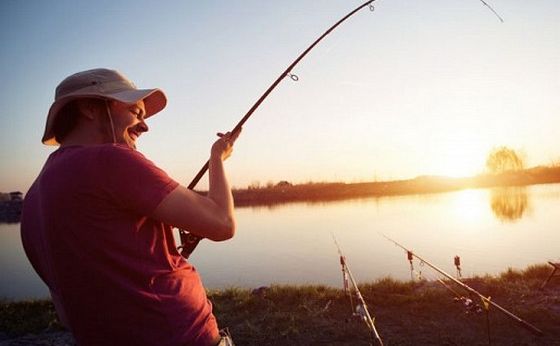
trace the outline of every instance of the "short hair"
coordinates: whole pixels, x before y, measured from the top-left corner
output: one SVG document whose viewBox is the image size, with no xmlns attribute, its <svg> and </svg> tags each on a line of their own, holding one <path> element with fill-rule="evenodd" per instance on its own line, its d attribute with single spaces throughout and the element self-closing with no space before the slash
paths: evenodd
<svg viewBox="0 0 560 346">
<path fill-rule="evenodd" d="M 53 125 L 53 130 L 54 136 L 57 142 L 61 143 L 76 126 L 78 122 L 81 112 L 80 104 L 85 101 L 91 102 L 95 105 L 100 107 L 104 106 L 105 100 L 96 98 L 84 98 L 70 101 L 60 109 Z"/>
</svg>

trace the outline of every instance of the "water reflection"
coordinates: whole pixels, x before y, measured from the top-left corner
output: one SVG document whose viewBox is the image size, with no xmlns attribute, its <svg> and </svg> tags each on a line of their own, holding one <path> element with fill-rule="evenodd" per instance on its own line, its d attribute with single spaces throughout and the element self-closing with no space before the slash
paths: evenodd
<svg viewBox="0 0 560 346">
<path fill-rule="evenodd" d="M 515 222 L 521 219 L 528 209 L 529 201 L 526 187 L 504 187 L 500 188 L 491 189 L 490 202 L 492 210 L 497 218 L 503 222 Z"/>
<path fill-rule="evenodd" d="M 560 212 L 560 184 L 491 190 L 477 189 L 435 194 L 358 199 L 316 204 L 297 203 L 255 208 L 237 208 L 237 234 L 231 241 L 219 242 L 203 241 L 190 259 L 202 276 L 205 286 L 211 289 L 233 287 L 253 288 L 273 284 L 318 284 L 341 287 L 339 258 L 330 232 L 335 235 L 356 278 L 363 283 L 389 276 L 404 280 L 410 279 L 410 270 L 406 254 L 378 234 L 386 234 L 448 272 L 455 272 L 453 256 L 460 255 L 462 273 L 465 277 L 499 273 L 509 267 L 517 269 L 558 258 Z M 0 298 L 20 299 L 48 297 L 48 290 L 35 273 L 23 251 L 18 224 L 0 224 Z M 438 277 L 425 268 L 421 271 L 425 277 L 432 279 Z M 422 269 L 415 262 L 415 269 Z"/>
</svg>

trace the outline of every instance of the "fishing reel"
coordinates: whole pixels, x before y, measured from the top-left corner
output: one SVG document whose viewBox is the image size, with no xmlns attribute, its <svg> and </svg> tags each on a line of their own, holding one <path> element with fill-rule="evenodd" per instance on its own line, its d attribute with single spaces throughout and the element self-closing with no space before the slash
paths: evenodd
<svg viewBox="0 0 560 346">
<path fill-rule="evenodd" d="M 182 229 L 179 229 L 180 241 L 181 239 L 181 245 L 177 247 L 177 250 L 180 251 L 181 256 L 188 259 L 191 254 L 202 239 L 202 238 L 195 235 Z"/>
<path fill-rule="evenodd" d="M 361 303 L 360 303 L 356 305 L 355 310 L 355 311 L 352 316 L 353 318 L 358 319 L 363 322 L 368 323 L 368 321 L 366 311 L 366 307 Z"/>
<path fill-rule="evenodd" d="M 455 296 L 454 301 L 462 304 L 464 309 L 465 309 L 465 314 L 470 315 L 480 314 L 484 311 L 481 305 L 476 303 L 471 299 L 463 296 L 460 297 L 456 297 Z"/>
<path fill-rule="evenodd" d="M 353 308 L 352 314 L 347 318 L 344 320 L 348 323 L 352 322 L 353 321 L 363 323 L 361 322 L 365 322 L 369 327 L 369 324 L 366 312 L 366 308 L 363 304 L 359 303 L 357 303 Z"/>
</svg>

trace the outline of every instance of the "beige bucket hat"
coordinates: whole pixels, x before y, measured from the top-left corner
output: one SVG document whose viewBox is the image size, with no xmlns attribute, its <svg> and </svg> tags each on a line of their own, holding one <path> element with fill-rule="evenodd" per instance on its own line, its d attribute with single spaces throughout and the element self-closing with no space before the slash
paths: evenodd
<svg viewBox="0 0 560 346">
<path fill-rule="evenodd" d="M 139 89 L 126 77 L 118 71 L 101 68 L 76 73 L 70 76 L 65 79 L 57 86 L 54 101 L 49 110 L 42 142 L 47 145 L 59 145 L 54 136 L 53 130 L 53 126 L 56 121 L 58 113 L 64 105 L 73 100 L 81 98 L 97 98 L 111 100 L 115 100 L 127 104 L 133 104 L 141 100 L 144 101 L 146 113 L 145 119 L 161 111 L 166 105 L 167 99 L 163 91 L 159 89 Z"/>
</svg>

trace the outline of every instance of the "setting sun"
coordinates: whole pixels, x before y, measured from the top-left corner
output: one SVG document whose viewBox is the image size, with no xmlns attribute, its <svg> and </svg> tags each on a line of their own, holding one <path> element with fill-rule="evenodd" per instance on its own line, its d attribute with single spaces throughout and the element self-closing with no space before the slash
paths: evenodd
<svg viewBox="0 0 560 346">
<path fill-rule="evenodd" d="M 488 145 L 475 142 L 465 141 L 461 143 L 455 143 L 452 145 L 443 147 L 438 150 L 441 154 L 439 155 L 438 159 L 434 160 L 433 169 L 434 174 L 444 176 L 457 178 L 474 176 L 484 171 L 484 165 L 489 149 Z"/>
</svg>

